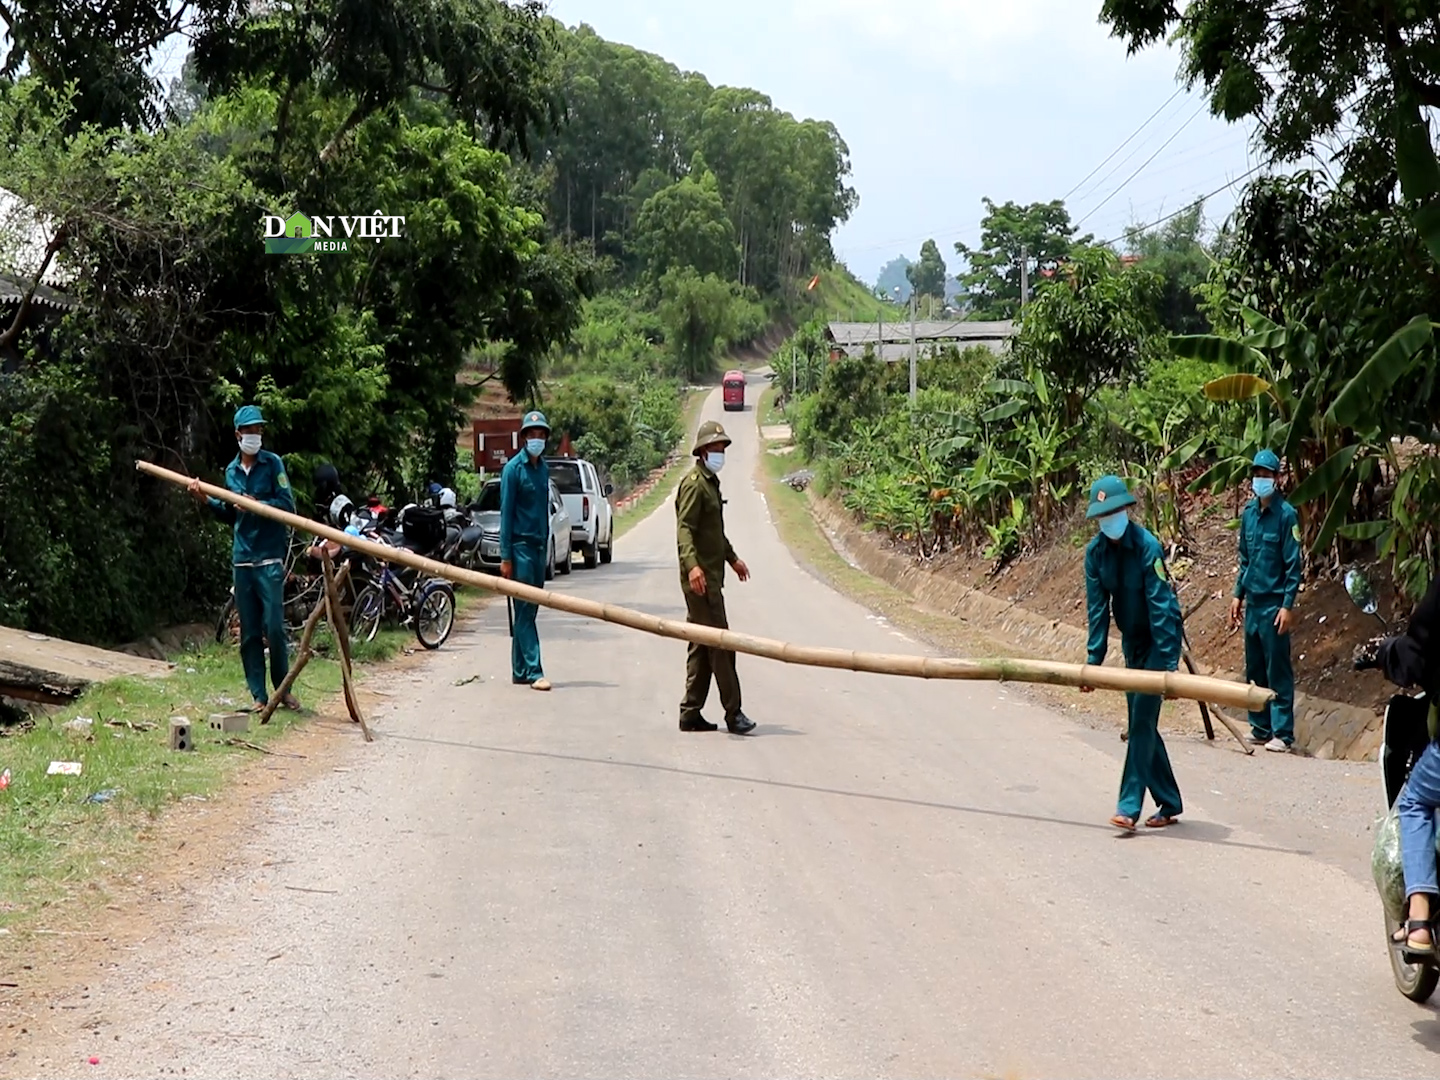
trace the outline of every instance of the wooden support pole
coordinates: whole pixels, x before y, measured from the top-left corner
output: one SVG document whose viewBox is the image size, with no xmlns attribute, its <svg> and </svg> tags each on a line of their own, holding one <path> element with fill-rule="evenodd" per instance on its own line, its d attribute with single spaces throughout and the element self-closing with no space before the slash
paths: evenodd
<svg viewBox="0 0 1440 1080">
<path fill-rule="evenodd" d="M 266 725 L 276 709 L 288 693 L 311 656 L 311 642 L 319 622 L 325 611 L 327 600 L 323 594 L 304 625 L 296 657 L 281 684 L 274 691 L 259 715 L 259 724 Z"/>
<path fill-rule="evenodd" d="M 1180 672 L 1163 672 L 1011 658 L 969 659 L 869 653 L 835 648 L 809 647 L 732 631 L 665 619 L 612 604 L 600 603 L 567 593 L 553 592 L 439 562 L 405 550 L 348 535 L 328 526 L 201 482 L 200 490 L 214 498 L 385 561 L 548 608 L 618 624 L 660 636 L 793 664 L 909 677 L 989 681 L 1012 681 L 1072 686 L 1200 700 L 1248 710 L 1261 708 L 1276 696 L 1270 689 Z M 136 469 L 183 488 L 193 479 L 146 461 L 138 461 Z"/>
<path fill-rule="evenodd" d="M 350 568 L 348 562 L 337 576 L 334 572 L 331 558 L 327 553 L 322 559 L 325 587 L 325 597 L 329 612 L 329 621 L 339 649 L 343 691 L 349 713 L 353 721 L 360 725 L 365 741 L 373 741 L 373 737 L 363 716 L 354 686 L 350 650 L 349 629 L 340 605 L 338 585 L 348 573 Z"/>
</svg>

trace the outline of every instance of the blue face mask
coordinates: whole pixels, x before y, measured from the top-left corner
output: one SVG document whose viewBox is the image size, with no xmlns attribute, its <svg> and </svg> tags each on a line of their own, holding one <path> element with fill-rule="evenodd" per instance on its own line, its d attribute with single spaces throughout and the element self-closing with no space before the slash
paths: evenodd
<svg viewBox="0 0 1440 1080">
<path fill-rule="evenodd" d="M 725 454 L 722 452 L 708 452 L 705 456 L 705 463 L 707 467 L 712 473 L 719 473 L 725 464 Z"/>
<path fill-rule="evenodd" d="M 1119 540 L 1124 534 L 1128 526 L 1128 513 L 1122 510 L 1100 519 L 1099 524 L 1100 531 L 1108 538 L 1112 540 Z"/>
<path fill-rule="evenodd" d="M 542 455 L 546 447 L 546 439 L 531 439 L 526 440 L 526 449 L 530 456 L 534 457 L 538 457 Z"/>
<path fill-rule="evenodd" d="M 1275 488 L 1275 479 L 1266 477 L 1257 477 L 1252 479 L 1252 488 L 1256 496 L 1261 499 L 1266 499 L 1273 495 Z"/>
</svg>

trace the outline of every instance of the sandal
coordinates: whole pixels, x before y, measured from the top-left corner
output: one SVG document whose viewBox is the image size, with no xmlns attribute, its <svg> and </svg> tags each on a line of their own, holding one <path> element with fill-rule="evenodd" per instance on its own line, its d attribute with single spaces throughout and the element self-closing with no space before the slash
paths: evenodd
<svg viewBox="0 0 1440 1080">
<path fill-rule="evenodd" d="M 281 703 L 284 708 L 288 710 L 297 712 L 301 711 L 301 704 L 294 694 L 287 694 Z"/>
<path fill-rule="evenodd" d="M 1109 819 L 1109 823 L 1119 829 L 1129 832 L 1134 832 L 1136 828 L 1135 819 L 1118 813 Z"/>
<path fill-rule="evenodd" d="M 1406 953 L 1418 956 L 1431 957 L 1436 955 L 1433 929 L 1429 920 L 1408 919 L 1392 936 L 1392 943 L 1401 947 Z M 1423 931 L 1430 937 L 1429 941 L 1417 942 L 1414 936 L 1418 931 Z"/>
<path fill-rule="evenodd" d="M 1157 813 L 1145 821 L 1146 828 L 1162 828 L 1178 824 L 1179 822 L 1179 814 L 1169 815 L 1162 813 Z"/>
</svg>

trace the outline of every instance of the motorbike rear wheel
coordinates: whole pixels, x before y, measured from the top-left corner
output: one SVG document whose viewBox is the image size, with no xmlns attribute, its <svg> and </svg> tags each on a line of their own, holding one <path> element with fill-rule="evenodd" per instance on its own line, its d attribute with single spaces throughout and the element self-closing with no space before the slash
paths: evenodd
<svg viewBox="0 0 1440 1080">
<path fill-rule="evenodd" d="M 1386 942 L 1396 986 L 1404 997 L 1421 1005 L 1429 1000 L 1440 981 L 1440 965 L 1434 962 L 1419 964 L 1407 964 L 1400 947 L 1393 942 L 1393 935 L 1400 929 L 1400 924 L 1386 914 Z"/>
</svg>

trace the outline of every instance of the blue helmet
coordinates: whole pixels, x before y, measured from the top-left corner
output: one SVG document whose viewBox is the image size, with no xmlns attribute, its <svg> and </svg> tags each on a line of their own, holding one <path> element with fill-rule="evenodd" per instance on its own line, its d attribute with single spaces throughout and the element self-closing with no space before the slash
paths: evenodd
<svg viewBox="0 0 1440 1080">
<path fill-rule="evenodd" d="M 544 430 L 548 436 L 551 430 L 550 426 L 544 414 L 537 410 L 533 410 L 524 415 L 521 425 L 521 432 L 533 428 L 540 428 Z"/>
</svg>

